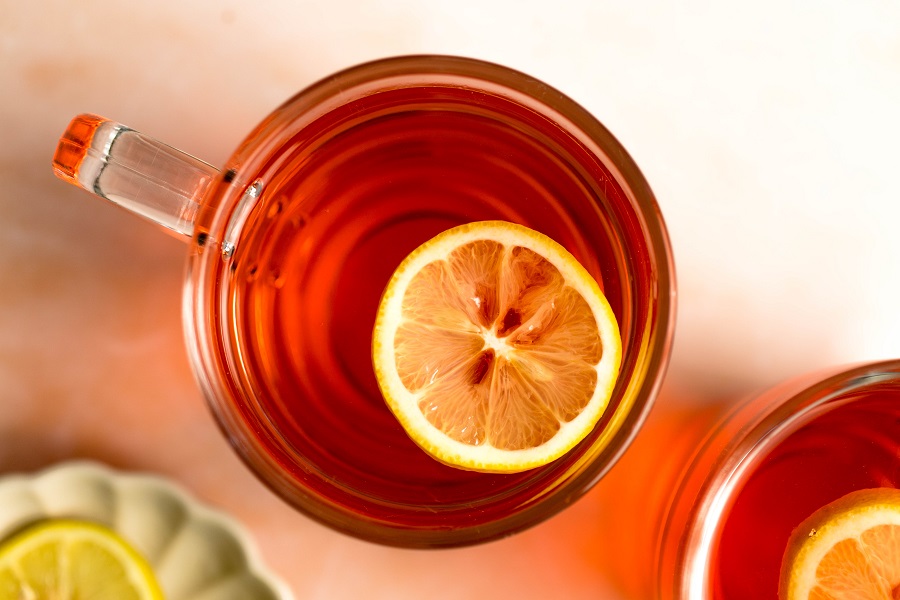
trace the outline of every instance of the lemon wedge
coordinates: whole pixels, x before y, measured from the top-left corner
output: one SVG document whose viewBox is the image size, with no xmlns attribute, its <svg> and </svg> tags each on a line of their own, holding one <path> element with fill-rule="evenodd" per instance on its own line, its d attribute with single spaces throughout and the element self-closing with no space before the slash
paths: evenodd
<svg viewBox="0 0 900 600">
<path fill-rule="evenodd" d="M 782 600 L 823 600 L 852 598 L 860 600 L 897 600 L 900 596 L 900 490 L 891 488 L 873 488 L 853 492 L 821 508 L 795 529 L 789 541 L 782 563 L 779 596 Z"/>
<path fill-rule="evenodd" d="M 145 559 L 121 537 L 109 528 L 89 522 L 61 519 L 51 519 L 29 527 L 0 544 L 0 600 L 161 600 L 163 595 L 151 568 Z"/>
</svg>

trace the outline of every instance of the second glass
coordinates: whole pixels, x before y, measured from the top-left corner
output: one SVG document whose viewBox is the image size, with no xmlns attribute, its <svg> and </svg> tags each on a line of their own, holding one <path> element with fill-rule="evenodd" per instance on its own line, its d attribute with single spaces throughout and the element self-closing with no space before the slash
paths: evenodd
<svg viewBox="0 0 900 600">
<path fill-rule="evenodd" d="M 900 488 L 900 361 L 894 360 L 820 370 L 787 381 L 738 404 L 713 404 L 700 408 L 672 402 L 660 403 L 638 442 L 634 444 L 620 466 L 599 492 L 606 512 L 601 517 L 607 535 L 604 562 L 615 571 L 610 574 L 629 597 L 668 600 L 745 600 L 777 597 L 783 558 L 792 532 L 819 509 L 851 492 L 875 488 Z"/>
<path fill-rule="evenodd" d="M 637 432 L 659 388 L 671 345 L 675 289 L 669 241 L 655 199 L 635 164 L 609 132 L 580 106 L 540 81 L 497 65 L 462 58 L 433 56 L 386 59 L 349 69 L 311 86 L 280 107 L 252 132 L 220 171 L 116 123 L 88 115 L 76 118 L 60 143 L 55 160 L 57 175 L 164 225 L 191 244 L 184 308 L 187 342 L 195 371 L 215 416 L 234 448 L 264 482 L 297 508 L 341 531 L 386 544 L 425 547 L 471 544 L 513 533 L 551 516 L 585 492 L 608 471 Z M 394 269 L 409 252 L 441 231 L 466 222 L 494 219 L 516 222 L 541 231 L 565 246 L 599 282 L 618 319 L 623 342 L 623 366 L 610 406 L 591 434 L 568 455 L 544 467 L 514 475 L 481 474 L 450 468 L 431 459 L 413 443 L 387 409 L 377 387 L 370 356 L 372 326 L 381 292 Z"/>
</svg>

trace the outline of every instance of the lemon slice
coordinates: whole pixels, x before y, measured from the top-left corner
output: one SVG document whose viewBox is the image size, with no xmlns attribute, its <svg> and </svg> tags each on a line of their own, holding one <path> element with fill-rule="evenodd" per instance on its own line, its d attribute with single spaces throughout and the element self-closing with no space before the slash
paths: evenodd
<svg viewBox="0 0 900 600">
<path fill-rule="evenodd" d="M 399 265 L 385 289 L 377 313 L 373 337 L 373 363 L 377 381 L 387 404 L 409 435 L 425 451 L 443 463 L 463 469 L 486 472 L 518 472 L 546 464 L 568 452 L 592 430 L 608 404 L 621 363 L 621 342 L 615 317 L 597 282 L 569 252 L 547 236 L 522 226 L 499 220 L 467 224 L 445 231 L 417 248 Z"/>
<path fill-rule="evenodd" d="M 819 599 L 823 600 L 852 598 L 860 600 L 895 600 L 900 598 L 900 490 L 891 488 L 876 488 L 853 492 L 823 507 L 802 523 L 791 536 L 782 564 L 779 598 L 783 600 Z"/>
<path fill-rule="evenodd" d="M 110 600 L 161 600 L 163 595 L 150 567 L 142 556 L 112 530 L 97 524 L 80 521 L 59 519 L 45 521 L 24 530 L 0 545 L 0 600 L 67 600 L 71 599 Z"/>
</svg>

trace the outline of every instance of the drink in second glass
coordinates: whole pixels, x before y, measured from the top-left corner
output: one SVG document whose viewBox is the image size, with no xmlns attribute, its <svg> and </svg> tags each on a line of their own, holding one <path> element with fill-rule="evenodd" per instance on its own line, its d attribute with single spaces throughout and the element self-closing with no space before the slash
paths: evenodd
<svg viewBox="0 0 900 600">
<path fill-rule="evenodd" d="M 165 225 L 191 243 L 184 307 L 188 344 L 195 369 L 213 412 L 236 450 L 263 481 L 296 507 L 338 529 L 377 542 L 409 546 L 445 546 L 479 542 L 513 533 L 549 517 L 586 491 L 612 466 L 639 428 L 657 392 L 671 344 L 674 288 L 671 254 L 663 222 L 647 183 L 620 145 L 593 117 L 559 92 L 523 74 L 480 61 L 449 57 L 405 57 L 374 62 L 339 73 L 298 94 L 259 125 L 220 171 L 113 122 L 87 115 L 75 119 L 60 144 L 55 161 L 58 175 Z M 623 367 L 608 409 L 588 438 L 560 460 L 514 476 L 469 472 L 442 465 L 417 448 L 387 409 L 379 391 L 371 363 L 371 333 L 380 296 L 395 267 L 417 246 L 448 227 L 480 220 L 509 220 L 541 231 L 567 248 L 599 283 L 617 316 L 623 342 Z M 153 151 L 158 169 L 148 176 L 144 160 Z"/>
<path fill-rule="evenodd" d="M 793 532 L 816 535 L 800 528 L 806 519 L 849 494 L 863 490 L 894 490 L 900 487 L 900 360 L 825 370 L 790 380 L 727 411 L 716 405 L 698 411 L 661 402 L 642 435 L 600 491 L 605 511 L 601 517 L 610 535 L 599 559 L 611 563 L 614 577 L 629 597 L 702 600 L 737 600 L 779 597 L 782 564 Z M 897 597 L 900 581 L 895 581 L 893 595 Z"/>
</svg>

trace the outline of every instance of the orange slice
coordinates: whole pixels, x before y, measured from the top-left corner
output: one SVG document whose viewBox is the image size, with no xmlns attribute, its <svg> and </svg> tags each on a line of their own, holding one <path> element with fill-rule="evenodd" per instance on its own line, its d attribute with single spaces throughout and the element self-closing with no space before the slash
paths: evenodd
<svg viewBox="0 0 900 600">
<path fill-rule="evenodd" d="M 443 464 L 484 472 L 518 472 L 546 464 L 570 450 L 592 430 L 609 402 L 621 362 L 621 342 L 615 317 L 597 282 L 569 252 L 545 235 L 519 225 L 498 221 L 470 223 L 445 231 L 417 248 L 400 264 L 387 285 L 378 310 L 373 337 L 373 363 L 378 383 L 387 404 L 412 439 Z"/>
<path fill-rule="evenodd" d="M 823 507 L 802 523 L 791 536 L 782 564 L 779 598 L 783 600 L 841 600 L 845 599 L 868 600 L 897 600 L 900 596 L 900 490 L 891 488 L 876 488 L 853 492 Z"/>
</svg>

